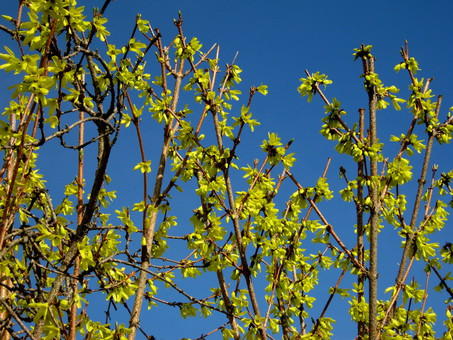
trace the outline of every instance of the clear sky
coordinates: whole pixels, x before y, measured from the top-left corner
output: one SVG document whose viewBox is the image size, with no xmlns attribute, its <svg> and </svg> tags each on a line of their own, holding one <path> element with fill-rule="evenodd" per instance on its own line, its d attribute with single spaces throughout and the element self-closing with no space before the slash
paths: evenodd
<svg viewBox="0 0 453 340">
<path fill-rule="evenodd" d="M 162 32 L 164 41 L 169 42 L 176 34 L 172 21 L 181 9 L 183 15 L 185 32 L 189 36 L 197 36 L 206 48 L 217 42 L 221 47 L 222 63 L 230 63 L 238 51 L 237 63 L 243 70 L 244 88 L 265 83 L 269 86 L 269 95 L 255 99 L 252 110 L 262 123 L 254 135 L 248 134 L 241 153 L 245 162 L 250 162 L 258 154 L 256 150 L 269 131 L 277 132 L 284 141 L 295 138 L 292 148 L 299 162 L 294 171 L 303 184 L 311 186 L 322 171 L 327 157 L 334 156 L 329 176 L 335 189 L 339 189 L 338 170 L 340 164 L 353 169 L 346 159 L 335 155 L 334 144 L 323 139 L 319 133 L 324 107 L 317 96 L 310 105 L 296 91 L 305 69 L 327 73 L 334 83 L 326 93 L 329 98 L 336 97 L 342 102 L 345 110 L 355 117 L 358 107 L 366 107 L 367 99 L 360 79 L 361 63 L 353 61 L 352 50 L 362 44 L 373 44 L 377 70 L 386 85 L 394 84 L 401 88 L 403 98 L 407 97 L 408 76 L 405 72 L 395 73 L 392 67 L 401 61 L 399 51 L 405 40 L 409 41 L 410 54 L 418 59 L 422 69 L 421 76 L 434 78 L 432 85 L 435 94 L 444 94 L 443 117 L 453 102 L 453 28 L 452 24 L 453 2 L 446 0 L 430 1 L 418 0 L 344 1 L 326 0 L 322 1 L 210 0 L 176 0 L 170 1 L 114 0 L 106 13 L 110 21 L 107 27 L 111 30 L 110 42 L 121 44 L 127 40 L 136 15 L 140 13 Z M 126 134 L 114 153 L 112 162 L 121 162 L 121 167 L 108 169 L 119 197 L 127 202 L 137 201 L 140 196 L 140 178 L 130 178 L 130 170 L 139 159 L 139 153 L 128 149 L 128 138 L 135 138 Z M 174 339 L 180 336 L 197 337 L 205 330 L 205 320 L 190 319 L 177 327 L 178 313 L 145 313 L 144 328 L 159 339 Z M 41 159 L 40 166 L 49 183 L 51 191 L 57 192 L 72 179 L 75 160 L 61 163 L 62 154 L 50 154 Z M 381 112 L 378 119 L 382 124 L 379 137 L 385 142 L 391 134 L 406 132 L 410 117 L 408 111 L 395 112 L 389 110 Z M 351 231 L 352 208 L 344 214 L 344 204 L 326 204 L 327 217 L 334 222 L 339 232 L 352 248 L 354 235 Z M 334 339 L 351 339 L 354 330 L 347 321 L 349 314 L 332 316 L 338 319 Z M 379 249 L 384 255 L 380 263 L 380 271 L 384 273 L 389 266 L 395 266 L 400 256 L 386 249 L 390 243 L 382 242 Z M 450 154 L 434 150 L 433 158 L 445 169 L 452 167 L 450 146 Z M 17 5 L 16 0 L 2 0 L 0 4 L 0 13 L 15 16 Z M 2 90 L 0 94 L 0 104 L 4 105 L 9 99 L 8 91 Z M 80 1 L 88 6 L 102 6 L 103 0 Z M 5 34 L 0 34 L 0 45 L 11 44 Z M 153 129 L 145 137 L 149 144 L 153 144 Z M 335 296 L 337 305 L 345 311 L 345 303 Z M 451 221 L 443 239 L 451 238 Z M 434 301 L 442 301 L 446 295 L 433 296 Z M 178 202 L 175 207 L 182 209 L 187 202 Z M 148 150 L 151 158 L 154 149 L 150 146 Z M 326 295 L 320 294 L 322 305 Z M 122 166 L 128 178 L 124 180 Z M 334 285 L 331 277 L 328 285 Z M 332 308 L 333 314 L 340 309 Z M 101 310 L 99 318 L 104 319 Z"/>
</svg>

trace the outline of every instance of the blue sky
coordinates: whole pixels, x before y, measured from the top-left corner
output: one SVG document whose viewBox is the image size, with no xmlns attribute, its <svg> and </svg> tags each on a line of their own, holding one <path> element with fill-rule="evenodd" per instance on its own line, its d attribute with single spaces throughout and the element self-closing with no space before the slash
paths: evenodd
<svg viewBox="0 0 453 340">
<path fill-rule="evenodd" d="M 451 17 L 453 3 L 447 0 L 433 1 L 412 0 L 368 2 L 360 1 L 272 1 L 179 1 L 114 0 L 105 15 L 110 19 L 108 26 L 111 32 L 110 42 L 121 44 L 127 40 L 136 15 L 140 13 L 162 32 L 164 41 L 169 42 L 176 34 L 172 21 L 181 9 L 184 20 L 184 30 L 189 37 L 196 35 L 206 48 L 217 42 L 221 47 L 222 63 L 230 63 L 238 51 L 237 64 L 243 69 L 244 91 L 248 86 L 268 84 L 269 96 L 256 98 L 251 110 L 262 124 L 253 135 L 247 134 L 240 153 L 245 164 L 259 155 L 258 148 L 268 131 L 278 132 L 284 142 L 295 137 L 292 149 L 299 161 L 293 171 L 304 185 L 312 185 L 322 171 L 327 157 L 334 157 L 329 176 L 336 190 L 343 184 L 338 180 L 338 168 L 341 164 L 352 171 L 353 167 L 344 156 L 336 156 L 333 144 L 323 139 L 319 133 L 323 112 L 322 103 L 317 96 L 310 105 L 295 91 L 305 70 L 325 72 L 335 82 L 326 92 L 329 98 L 337 97 L 354 120 L 358 107 L 366 107 L 367 97 L 360 78 L 361 62 L 353 62 L 352 50 L 362 44 L 373 44 L 377 70 L 386 85 L 394 84 L 401 88 L 403 99 L 407 94 L 408 75 L 403 72 L 395 73 L 392 67 L 401 60 L 399 50 L 406 39 L 409 43 L 410 52 L 420 63 L 423 77 L 434 77 L 432 88 L 436 94 L 444 94 L 443 117 L 453 102 L 453 30 Z M 140 160 L 138 151 L 129 149 L 134 137 L 126 132 L 113 155 L 112 165 L 109 172 L 113 179 L 113 185 L 124 205 L 140 200 L 140 176 L 130 176 L 133 165 Z M 204 328 L 206 321 L 189 320 L 176 327 L 179 314 L 153 313 L 146 315 L 145 328 L 158 339 L 174 339 L 180 336 L 196 337 L 208 329 Z M 46 154 L 38 164 L 49 182 L 50 190 L 57 193 L 72 180 L 76 156 L 69 153 Z M 336 201 L 325 206 L 327 216 L 352 248 L 353 242 L 352 225 L 353 209 L 345 210 L 346 206 Z M 406 131 L 410 117 L 407 111 L 396 112 L 388 110 L 379 113 L 379 136 L 385 142 L 391 134 L 398 134 Z M 381 242 L 380 248 L 382 255 L 380 269 L 383 273 L 400 259 L 388 246 L 394 242 Z M 334 339 L 347 339 L 352 337 L 347 315 L 339 315 Z M 446 170 L 452 167 L 451 147 L 440 150 L 436 146 L 432 157 Z M 145 134 L 149 158 L 154 156 L 157 129 L 150 127 L 149 134 Z M 15 0 L 0 1 L 0 12 L 14 16 L 17 6 Z M 190 210 L 182 211 L 187 203 L 183 196 L 180 201 L 175 201 L 175 211 L 181 210 L 181 216 L 189 216 Z M 345 305 L 336 297 L 337 307 L 332 309 L 331 314 L 344 309 Z M 4 105 L 10 96 L 3 90 L 0 94 L 0 104 Z M 102 1 L 80 1 L 89 7 L 102 5 Z M 3 33 L 0 37 L 0 45 L 11 44 Z M 446 295 L 433 296 L 434 301 L 442 301 Z M 328 277 L 329 285 L 333 285 L 336 277 Z M 388 279 L 388 285 L 392 284 L 390 275 Z"/>
</svg>

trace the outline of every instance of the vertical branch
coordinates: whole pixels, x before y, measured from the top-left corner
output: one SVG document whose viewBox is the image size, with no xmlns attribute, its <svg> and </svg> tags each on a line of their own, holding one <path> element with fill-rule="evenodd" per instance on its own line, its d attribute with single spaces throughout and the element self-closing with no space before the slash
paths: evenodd
<svg viewBox="0 0 453 340">
<path fill-rule="evenodd" d="M 70 268 L 76 257 L 78 252 L 78 244 L 85 236 L 89 230 L 89 224 L 91 221 L 96 210 L 98 200 L 98 196 L 103 184 L 112 146 L 108 136 L 103 129 L 108 127 L 104 126 L 100 128 L 99 135 L 105 135 L 98 141 L 98 151 L 99 155 L 97 167 L 95 173 L 93 184 L 90 193 L 90 197 L 84 208 L 81 222 L 78 226 L 76 232 L 71 240 L 67 251 L 64 255 L 60 269 L 61 274 L 56 277 L 53 283 L 50 291 L 47 296 L 47 303 L 50 305 L 54 303 L 59 293 L 61 287 L 66 277 L 64 273 Z M 39 320 L 35 328 L 33 333 L 35 337 L 40 337 L 41 335 L 43 324 L 43 320 Z"/>
<path fill-rule="evenodd" d="M 420 176 L 418 180 L 418 185 L 412 213 L 410 223 L 410 227 L 413 232 L 407 235 L 402 257 L 400 263 L 396 281 L 397 285 L 401 285 L 404 272 L 406 267 L 406 263 L 409 258 L 416 254 L 411 254 L 411 250 L 415 239 L 415 226 L 417 221 L 418 215 L 420 209 L 422 197 L 430 160 L 431 156 L 432 149 L 435 137 L 434 132 L 428 132 L 429 134 L 424 156 L 423 163 Z M 439 113 L 442 100 L 442 96 L 438 96 L 438 99 L 435 113 L 435 117 L 437 117 Z"/>
<path fill-rule="evenodd" d="M 72 285 L 73 299 L 70 312 L 70 320 L 69 325 L 70 329 L 69 336 L 69 340 L 76 340 L 77 316 L 77 305 L 75 300 L 78 293 L 78 283 L 76 278 L 79 276 L 80 259 L 78 255 L 75 260 L 73 275 Z M 83 214 L 83 197 L 84 175 L 84 149 L 79 147 L 78 152 L 78 162 L 77 185 L 77 223 L 79 226 L 82 222 Z M 79 146 L 82 146 L 84 142 L 85 127 L 84 118 L 84 112 L 79 110 L 79 120 L 83 122 L 79 125 L 79 131 L 78 142 Z"/>
<path fill-rule="evenodd" d="M 235 340 L 239 340 L 240 338 L 238 326 L 234 315 L 234 308 L 233 304 L 232 304 L 228 294 L 227 285 L 224 278 L 222 270 L 218 270 L 217 273 L 217 278 L 219 283 L 220 289 L 222 296 L 223 302 L 224 300 L 226 310 L 228 313 L 228 319 L 234 333 L 234 338 Z"/>
<path fill-rule="evenodd" d="M 242 240 L 242 236 L 239 219 L 238 212 L 234 198 L 230 175 L 229 176 L 228 168 L 225 167 L 222 169 L 225 182 L 230 212 L 229 212 L 233 222 L 234 231 L 242 268 L 242 273 L 245 279 L 253 310 L 256 317 L 260 317 L 261 315 L 256 295 L 254 286 L 252 281 L 252 277 L 246 255 L 246 250 Z M 212 111 L 217 142 L 220 151 L 222 152 L 223 148 L 223 142 L 217 112 Z M 266 331 L 263 324 L 258 325 L 261 339 L 265 340 L 267 337 Z"/>
<path fill-rule="evenodd" d="M 9 185 L 13 185 L 11 181 L 16 159 L 13 149 L 9 150 L 9 155 L 6 160 L 7 164 L 6 172 L 7 182 Z M 11 283 L 10 279 L 7 278 L 0 275 L 0 301 L 2 301 L 9 296 L 9 292 L 7 288 Z M 10 125 L 11 131 L 16 131 L 16 116 L 13 112 L 10 117 Z M 6 340 L 10 340 L 10 334 L 6 328 L 5 330 L 0 333 L 0 338 Z M 0 320 L 5 320 L 9 317 L 7 309 L 6 311 L 0 313 Z M 6 234 L 7 225 L 3 225 L 4 230 L 0 228 L 0 234 L 2 235 Z M 2 240 L 4 236 L 0 236 L 0 250 L 2 250 Z M 10 145 L 13 145 L 14 141 L 11 141 Z"/>
<path fill-rule="evenodd" d="M 365 267 L 364 243 L 363 202 L 363 188 L 362 181 L 364 177 L 364 159 L 362 158 L 357 164 L 357 199 L 356 203 L 357 229 L 357 254 L 358 262 Z M 364 141 L 365 121 L 365 111 L 362 107 L 359 111 L 359 127 L 360 139 Z M 360 321 L 358 324 L 358 339 L 364 339 L 366 330 L 364 322 Z M 365 274 L 361 272 L 358 276 L 357 281 L 359 287 L 363 287 L 365 282 Z M 364 296 L 363 290 L 360 290 L 357 295 L 357 299 L 359 303 L 363 300 Z"/>
<path fill-rule="evenodd" d="M 301 223 L 301 227 L 291 236 L 291 240 L 288 245 L 285 256 L 279 265 L 275 265 L 274 279 L 272 291 L 272 297 L 274 296 L 278 283 L 286 265 L 288 260 L 293 256 L 296 248 L 299 241 L 304 228 Z M 282 321 L 282 325 L 284 338 L 286 339 L 286 335 L 291 333 L 288 323 L 287 318 L 283 316 Z M 300 333 L 305 335 L 306 328 L 306 324 L 301 312 L 299 316 L 300 325 Z M 306 222 L 309 218 L 313 210 L 313 206 L 309 206 L 306 213 L 300 222 Z M 330 156 L 327 161 L 322 174 L 321 177 L 324 178 L 326 177 L 331 161 Z M 271 309 L 272 304 L 269 304 L 268 310 L 266 314 L 265 324 L 269 317 Z M 293 267 L 294 281 L 298 280 L 297 279 L 296 270 Z M 281 301 L 277 299 L 280 310 L 284 309 Z M 316 201 L 319 196 L 315 193 L 314 200 Z M 288 208 L 285 212 L 285 217 L 288 210 Z M 303 304 L 300 308 L 303 309 Z M 286 176 L 286 169 L 284 173 Z M 263 168 L 265 163 L 263 162 Z"/>
<path fill-rule="evenodd" d="M 311 333 L 315 336 L 321 320 L 324 316 L 327 311 L 340 284 L 346 272 L 347 271 L 343 270 L 337 280 L 335 285 L 332 289 L 329 297 L 320 315 L 317 320 Z"/>
<path fill-rule="evenodd" d="M 140 273 L 138 288 L 132 314 L 131 315 L 131 327 L 133 330 L 135 337 L 136 328 L 138 325 L 141 309 L 141 305 L 143 300 L 147 276 L 146 272 L 142 270 Z M 145 152 L 138 118 L 136 114 L 129 94 L 126 94 L 129 106 L 132 112 L 132 120 L 135 127 L 140 151 L 141 162 L 145 162 Z M 145 210 L 143 212 L 142 223 L 144 235 L 146 235 L 146 219 L 149 207 L 147 202 L 148 190 L 148 176 L 145 171 L 143 174 L 143 198 L 145 206 Z M 152 243 L 152 239 L 149 247 L 142 247 L 142 269 L 148 269 L 149 263 L 149 257 L 151 252 L 150 248 Z M 144 236 L 147 241 L 148 242 L 149 237 Z M 154 212 L 152 212 L 153 216 Z"/>
<path fill-rule="evenodd" d="M 17 118 L 14 113 L 10 118 L 11 130 L 17 132 L 21 132 L 20 144 L 17 151 L 11 149 L 6 160 L 7 164 L 6 163 L 7 194 L 4 202 L 2 218 L 0 226 L 0 251 L 4 246 L 7 233 L 14 221 L 18 207 L 18 200 L 14 192 L 17 182 L 21 182 L 23 178 L 18 179 L 21 161 L 21 159 L 26 158 L 25 153 L 26 153 L 25 140 L 30 122 L 36 105 L 33 101 L 35 95 L 31 95 L 17 127 Z M 0 281 L 3 285 L 0 285 L 0 298 L 5 298 L 9 296 L 9 291 L 8 287 L 12 284 L 10 279 L 4 278 L 0 276 Z M 2 339 L 9 340 L 11 336 L 9 332 L 6 330 L 0 334 Z M 0 317 L 5 320 L 8 316 L 8 312 L 6 310 L 4 313 L 0 313 Z M 17 141 L 14 137 L 10 139 L 9 143 L 12 147 Z M 25 175 L 22 172 L 22 177 Z"/>
<path fill-rule="evenodd" d="M 403 286 L 402 284 L 398 285 L 397 284 L 396 291 L 392 297 L 382 320 L 381 323 L 382 326 L 385 325 L 391 314 L 393 306 L 395 303 L 401 290 L 402 290 Z M 406 282 L 405 281 L 411 269 L 414 262 L 415 257 L 412 257 L 402 278 L 402 282 Z M 378 334 L 377 340 L 380 340 L 380 335 L 382 334 Z"/>
<path fill-rule="evenodd" d="M 150 216 L 143 227 L 143 236 L 146 244 L 142 247 L 141 269 L 145 269 L 140 271 L 139 278 L 136 286 L 138 286 L 129 324 L 131 331 L 128 336 L 128 340 L 135 340 L 136 334 L 139 324 L 147 279 L 147 275 L 146 271 L 150 264 L 151 255 L 154 236 L 158 213 L 158 206 L 161 195 L 162 186 L 167 159 L 171 141 L 173 140 L 173 136 L 179 125 L 178 121 L 171 119 L 166 125 L 164 129 L 164 139 L 154 186 L 150 209 Z M 170 106 L 170 112 L 175 112 L 179 101 L 180 90 L 182 84 L 184 65 L 184 60 L 181 60 L 177 68 L 175 78 L 175 82 L 172 102 Z"/>
<path fill-rule="evenodd" d="M 422 316 L 424 313 L 426 305 L 428 294 L 428 286 L 431 273 L 431 271 L 427 271 L 426 274 L 425 285 L 422 304 L 420 311 L 420 315 Z M 417 329 L 416 336 L 420 336 L 419 333 L 420 335 L 421 324 L 423 319 L 420 317 L 417 323 Z"/>
<path fill-rule="evenodd" d="M 143 140 L 139 122 L 139 120 L 135 112 L 134 106 L 130 97 L 129 93 L 126 93 L 126 97 L 130 108 L 132 113 L 132 121 L 136 130 L 137 138 L 139 147 L 141 162 L 146 162 L 146 157 L 145 153 Z M 146 220 L 148 204 L 148 175 L 146 171 L 143 174 L 143 201 L 145 205 L 145 208 L 143 212 L 142 221 L 143 227 L 146 223 Z"/>
<path fill-rule="evenodd" d="M 13 193 L 16 183 L 16 177 L 17 179 L 21 159 L 25 152 L 25 139 L 27 134 L 27 130 L 34 110 L 36 106 L 34 100 L 35 96 L 32 94 L 29 99 L 17 129 L 20 131 L 21 137 L 17 152 L 17 156 L 14 156 L 14 150 L 11 151 L 9 160 L 11 163 L 7 165 L 7 169 L 8 173 L 7 178 L 8 179 L 7 192 L 3 209 L 2 218 L 0 228 L 0 249 L 2 249 L 6 234 L 14 218 L 14 201 Z M 11 145 L 15 144 L 17 139 L 13 138 L 11 140 Z"/>
<path fill-rule="evenodd" d="M 242 268 L 242 272 L 244 276 L 252 305 L 253 310 L 256 317 L 260 317 L 261 316 L 256 295 L 254 286 L 252 281 L 252 277 L 248 262 L 246 256 L 246 250 L 244 245 L 242 241 L 242 237 L 239 220 L 233 194 L 233 191 L 229 175 L 224 168 L 224 180 L 225 178 L 227 192 L 229 205 L 231 212 L 235 234 L 240 257 L 241 261 Z M 265 340 L 267 338 L 266 331 L 262 324 L 258 325 L 261 339 Z"/>
<path fill-rule="evenodd" d="M 8 164 L 8 172 L 11 168 L 11 176 L 8 176 L 8 190 L 7 195 L 3 209 L 2 223 L 0 226 L 0 248 L 1 250 L 6 234 L 6 233 L 13 221 L 18 208 L 16 202 L 18 198 L 13 196 L 13 191 L 17 182 L 22 182 L 32 149 L 25 157 L 26 150 L 25 141 L 30 123 L 33 117 L 36 106 L 36 98 L 35 94 L 31 94 L 23 114 L 19 123 L 18 129 L 21 133 L 20 143 L 17 153 L 16 161 L 14 160 L 13 151 L 11 151 L 11 155 L 12 167 Z M 50 33 L 45 46 L 44 51 L 40 60 L 40 67 L 44 67 L 44 74 L 47 75 L 48 59 L 48 55 L 51 42 L 55 34 L 55 19 L 52 19 Z M 23 158 L 25 158 L 23 169 L 22 178 L 17 181 L 17 177 L 19 172 L 20 163 Z M 20 19 L 22 8 L 22 3 L 20 3 L 18 16 Z M 39 106 L 37 115 L 36 113 L 35 128 L 37 122 L 39 119 Z M 16 126 L 16 117 L 12 117 L 12 121 Z M 14 145 L 14 137 L 11 141 L 11 145 Z M 21 47 L 20 39 L 16 39 Z M 36 128 L 32 130 L 36 133 Z"/>
<path fill-rule="evenodd" d="M 370 191 L 371 200 L 370 215 L 370 257 L 369 280 L 369 339 L 375 339 L 378 333 L 377 324 L 377 292 L 378 284 L 377 280 L 378 274 L 378 235 L 379 213 L 378 176 L 378 168 L 377 155 L 370 156 L 370 174 L 371 178 Z M 376 118 L 377 104 L 377 96 L 375 86 L 376 85 L 366 82 L 366 86 L 368 94 L 369 104 L 369 133 L 370 145 L 373 146 L 377 144 L 377 122 Z M 375 62 L 374 58 L 370 53 L 362 57 L 365 76 L 375 72 Z"/>
</svg>

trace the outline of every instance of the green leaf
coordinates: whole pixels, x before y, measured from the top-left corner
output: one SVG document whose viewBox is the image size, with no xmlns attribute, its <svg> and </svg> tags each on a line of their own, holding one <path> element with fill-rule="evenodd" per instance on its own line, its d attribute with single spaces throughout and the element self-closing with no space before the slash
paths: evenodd
<svg viewBox="0 0 453 340">
<path fill-rule="evenodd" d="M 266 85 L 261 85 L 256 88 L 257 92 L 258 92 L 263 95 L 267 95 L 268 93 L 268 86 Z"/>
<path fill-rule="evenodd" d="M 135 165 L 133 169 L 135 170 L 139 170 L 143 173 L 150 173 L 151 171 L 151 162 L 150 160 L 148 161 L 140 162 L 136 165 Z"/>
</svg>

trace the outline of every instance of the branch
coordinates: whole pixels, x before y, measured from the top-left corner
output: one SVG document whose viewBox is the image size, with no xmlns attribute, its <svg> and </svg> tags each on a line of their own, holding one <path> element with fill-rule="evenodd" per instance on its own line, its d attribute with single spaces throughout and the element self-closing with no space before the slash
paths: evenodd
<svg viewBox="0 0 453 340">
<path fill-rule="evenodd" d="M 320 315 L 316 321 L 315 325 L 312 331 L 310 333 L 315 334 L 320 324 L 320 319 L 323 318 L 327 310 L 330 305 L 337 290 L 346 272 L 347 271 L 343 270 L 338 278 L 336 283 L 332 290 L 332 291 Z"/>
<path fill-rule="evenodd" d="M 311 206 L 315 211 L 320 218 L 323 223 L 326 227 L 326 231 L 332 236 L 339 245 L 343 251 L 351 260 L 353 265 L 364 273 L 368 273 L 367 269 L 360 263 L 358 261 L 351 252 L 345 245 L 339 237 L 335 232 L 333 227 L 327 220 L 320 210 L 317 206 L 313 199 L 307 198 L 307 200 Z M 296 179 L 293 174 L 286 170 L 287 174 L 293 182 L 299 189 L 304 189 Z"/>
<path fill-rule="evenodd" d="M 425 152 L 421 173 L 418 182 L 418 186 L 410 223 L 410 227 L 413 232 L 407 236 L 396 280 L 397 284 L 401 282 L 406 264 L 407 260 L 411 257 L 415 255 L 410 255 L 410 251 L 413 245 L 415 234 L 415 228 L 423 194 L 424 184 L 425 184 L 432 150 L 435 135 L 430 131 Z M 438 116 L 440 108 L 442 101 L 442 96 L 439 95 L 436 108 L 436 117 Z"/>
<path fill-rule="evenodd" d="M 453 299 L 453 293 L 452 289 L 448 286 L 445 280 L 440 274 L 436 268 L 434 266 L 430 265 L 430 266 L 434 271 L 438 279 L 440 280 L 441 284 L 446 290 L 449 294 L 451 299 Z"/>
<path fill-rule="evenodd" d="M 8 312 L 17 322 L 27 335 L 33 340 L 37 340 L 37 338 L 35 338 L 28 328 L 21 319 L 14 311 L 9 305 L 4 298 L 0 298 L 0 302 L 5 308 Z"/>
</svg>

